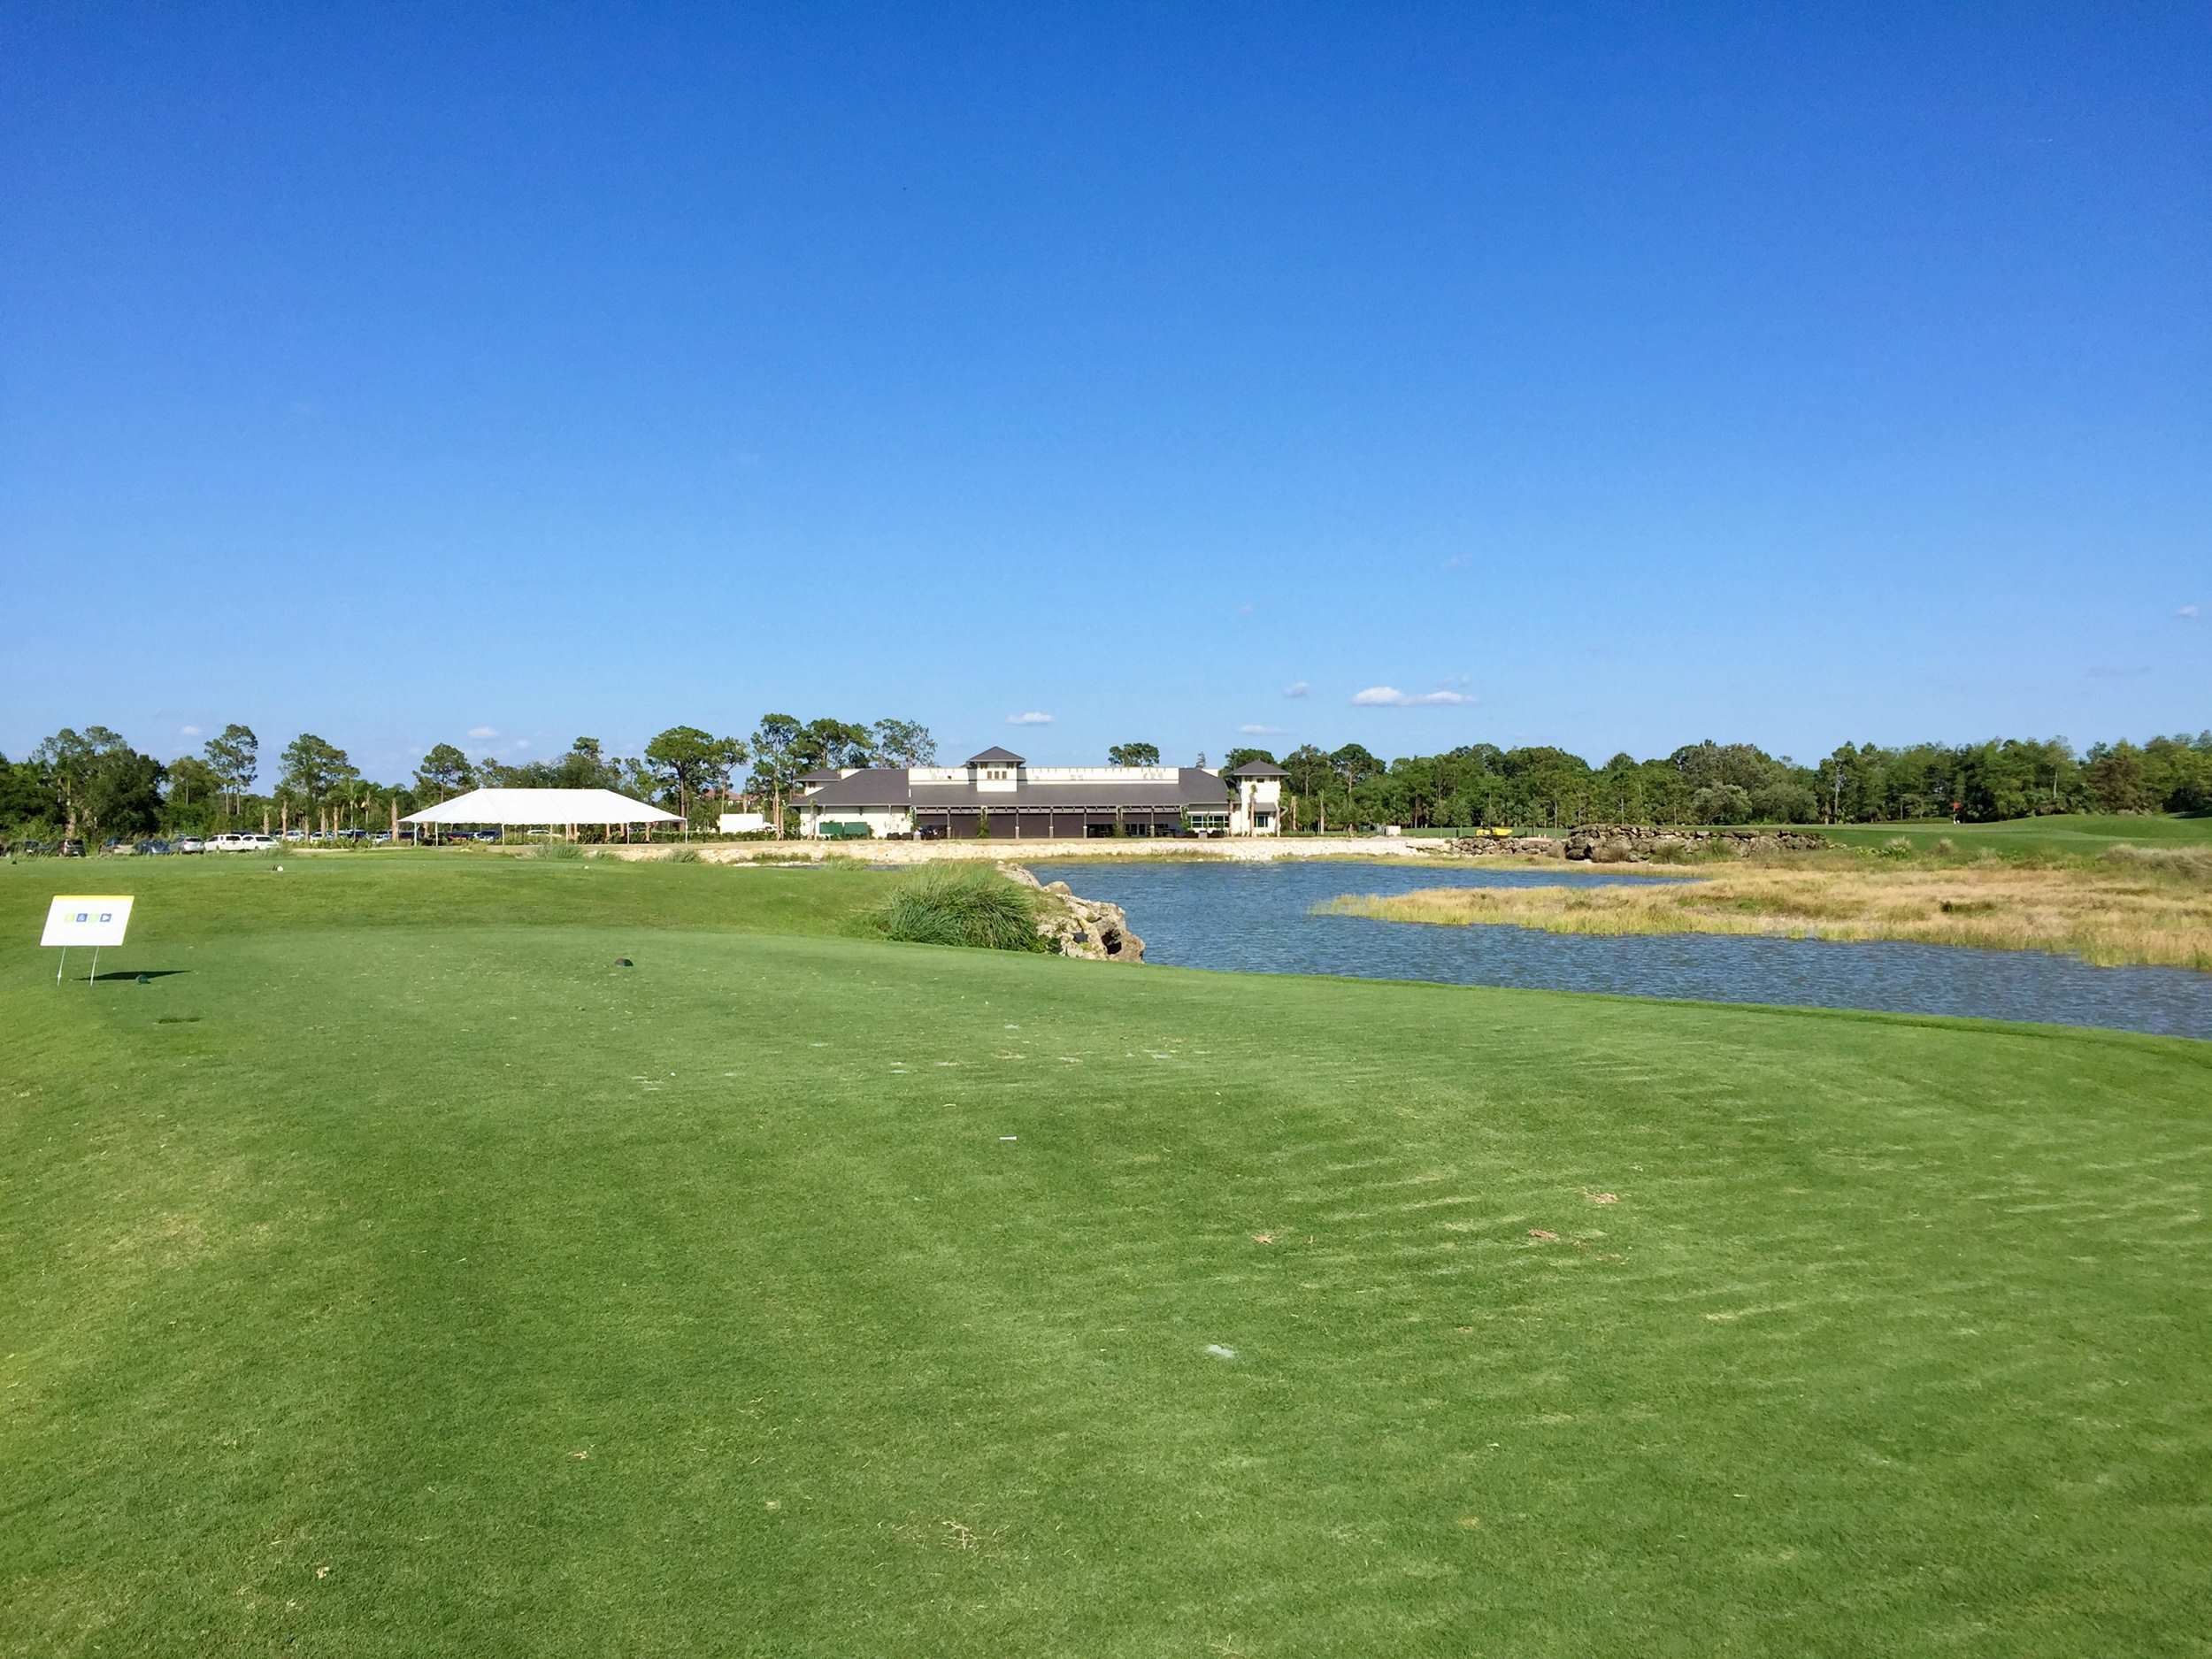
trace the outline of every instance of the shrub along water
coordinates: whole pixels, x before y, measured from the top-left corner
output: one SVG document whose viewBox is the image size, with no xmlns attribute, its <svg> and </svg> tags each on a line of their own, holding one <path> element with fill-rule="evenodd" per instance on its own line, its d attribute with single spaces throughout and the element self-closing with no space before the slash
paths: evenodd
<svg viewBox="0 0 2212 1659">
<path fill-rule="evenodd" d="M 990 869 L 933 865 L 906 880 L 872 916 L 883 935 L 895 941 L 1025 951 L 1044 951 L 1050 947 L 1037 933 L 1035 902 L 1030 892 Z"/>
</svg>

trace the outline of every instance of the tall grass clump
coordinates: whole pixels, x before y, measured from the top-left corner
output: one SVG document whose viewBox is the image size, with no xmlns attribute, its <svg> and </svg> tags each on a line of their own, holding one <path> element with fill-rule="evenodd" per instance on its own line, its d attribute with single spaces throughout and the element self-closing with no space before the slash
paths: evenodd
<svg viewBox="0 0 2212 1659">
<path fill-rule="evenodd" d="M 1680 852 L 1670 855 L 1670 861 L 1686 864 L 1710 864 L 1735 863 L 1746 856 L 1745 853 L 1739 850 L 1737 844 L 1720 839 L 1680 842 Z"/>
<path fill-rule="evenodd" d="M 566 861 L 581 859 L 588 856 L 580 844 L 560 839 L 549 839 L 538 842 L 527 855 L 534 859 Z"/>
<path fill-rule="evenodd" d="M 2102 860 L 2109 866 L 2135 874 L 2162 878 L 2194 885 L 2212 884 L 2212 848 L 2199 846 L 2146 848 L 2122 842 L 2105 850 Z"/>
<path fill-rule="evenodd" d="M 870 917 L 882 936 L 902 941 L 1025 951 L 1047 951 L 1050 945 L 1037 933 L 1035 902 L 1031 892 L 992 870 L 933 866 L 905 880 Z"/>
</svg>

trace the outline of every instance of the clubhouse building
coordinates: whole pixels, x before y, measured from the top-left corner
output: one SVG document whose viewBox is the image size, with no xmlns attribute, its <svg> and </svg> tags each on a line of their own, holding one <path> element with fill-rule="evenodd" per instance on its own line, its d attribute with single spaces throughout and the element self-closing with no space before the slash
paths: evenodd
<svg viewBox="0 0 2212 1659">
<path fill-rule="evenodd" d="M 1033 767 L 1024 757 L 994 746 L 958 766 L 826 771 L 805 775 L 797 805 L 802 837 L 907 837 L 1008 840 L 1078 839 L 1120 834 L 1148 837 L 1189 833 L 1267 837 L 1279 833 L 1282 769 L 1259 762 L 1240 769 L 1227 783 L 1213 771 L 1192 767 Z"/>
</svg>

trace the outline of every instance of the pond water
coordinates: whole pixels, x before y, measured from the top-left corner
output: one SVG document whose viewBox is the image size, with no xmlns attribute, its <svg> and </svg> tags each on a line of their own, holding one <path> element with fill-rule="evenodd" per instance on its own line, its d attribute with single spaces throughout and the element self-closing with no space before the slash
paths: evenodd
<svg viewBox="0 0 2212 1659">
<path fill-rule="evenodd" d="M 2212 975 L 2168 968 L 2097 968 L 2059 956 L 1894 942 L 1836 942 L 1700 934 L 1616 937 L 1564 934 L 1499 926 L 1442 926 L 1310 914 L 1314 905 L 1345 893 L 1391 894 L 1448 886 L 1610 886 L 1623 878 L 1593 872 L 1285 861 L 1262 864 L 1141 863 L 1030 865 L 1041 880 L 1065 879 L 1078 895 L 1122 905 L 1152 962 L 1219 970 L 1345 975 L 1663 997 L 1885 1010 L 2095 1026 L 2212 1039 Z"/>
</svg>

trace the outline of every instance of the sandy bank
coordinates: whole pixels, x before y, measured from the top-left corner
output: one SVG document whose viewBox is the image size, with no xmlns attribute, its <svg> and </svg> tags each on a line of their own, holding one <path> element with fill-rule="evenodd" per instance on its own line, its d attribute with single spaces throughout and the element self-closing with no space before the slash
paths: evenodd
<svg viewBox="0 0 2212 1659">
<path fill-rule="evenodd" d="M 814 841 L 697 843 L 695 849 L 704 863 L 743 863 L 773 859 L 804 863 L 840 858 L 873 864 L 906 864 L 952 860 L 1030 863 L 1081 859 L 1159 858 L 1255 862 L 1290 858 L 1388 859 L 1439 856 L 1442 844 L 1432 841 L 1376 836 L 1204 841 L 1179 839 L 996 839 L 957 841 Z M 666 856 L 668 843 L 651 846 L 617 846 L 594 849 L 616 857 L 649 858 Z"/>
</svg>

